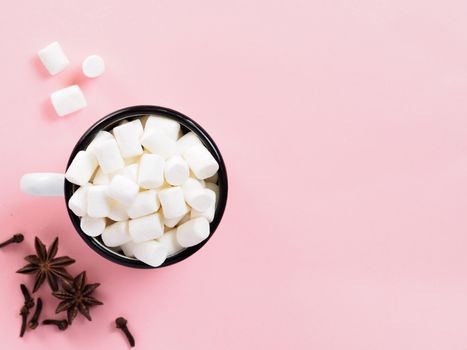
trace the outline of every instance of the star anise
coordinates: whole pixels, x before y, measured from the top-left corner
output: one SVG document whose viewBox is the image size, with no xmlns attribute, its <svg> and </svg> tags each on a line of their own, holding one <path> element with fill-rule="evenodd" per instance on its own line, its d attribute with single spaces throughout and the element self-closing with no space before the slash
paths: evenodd
<svg viewBox="0 0 467 350">
<path fill-rule="evenodd" d="M 67 256 L 59 257 L 55 257 L 58 251 L 58 238 L 57 236 L 48 249 L 45 246 L 38 237 L 35 237 L 35 245 L 36 255 L 29 255 L 24 258 L 29 264 L 18 270 L 17 273 L 30 274 L 36 274 L 33 292 L 36 292 L 46 279 L 47 279 L 49 285 L 53 291 L 58 290 L 58 282 L 61 281 L 72 280 L 72 276 L 66 271 L 65 267 L 75 262 L 75 260 Z"/>
<path fill-rule="evenodd" d="M 67 312 L 68 323 L 71 325 L 73 321 L 79 312 L 90 321 L 92 320 L 90 313 L 89 308 L 96 305 L 103 305 L 103 303 L 96 299 L 91 295 L 100 284 L 101 283 L 86 284 L 86 272 L 84 271 L 77 275 L 72 282 L 64 282 L 62 285 L 63 289 L 52 293 L 58 299 L 62 300 L 57 307 L 56 313 L 59 313 L 63 311 Z"/>
</svg>

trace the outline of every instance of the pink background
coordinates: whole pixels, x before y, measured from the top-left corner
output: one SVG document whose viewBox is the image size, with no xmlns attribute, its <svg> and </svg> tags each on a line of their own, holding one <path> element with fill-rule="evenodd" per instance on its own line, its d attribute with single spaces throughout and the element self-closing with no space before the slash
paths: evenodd
<svg viewBox="0 0 467 350">
<path fill-rule="evenodd" d="M 2 121 L 0 151 L 3 167 L 0 207 L 1 237 L 20 231 L 26 234 L 28 242 L 0 251 L 0 329 L 2 349 L 126 349 L 122 335 L 113 328 L 113 319 L 121 314 L 128 318 L 140 349 L 317 349 L 322 350 L 467 349 L 467 3 L 463 1 L 382 0 L 198 1 L 15 1 L 2 4 L 0 20 Z M 174 267 L 150 271 L 133 270 L 110 263 L 91 251 L 73 230 L 61 198 L 32 198 L 20 193 L 18 183 L 21 174 L 32 171 L 63 171 L 69 154 L 81 134 L 96 120 L 120 107 L 144 103 L 172 107 L 194 118 L 210 132 L 223 152 L 230 176 L 230 197 L 224 220 L 212 240 L 199 253 Z M 97 294 L 106 304 L 93 310 L 92 324 L 81 318 L 65 334 L 43 326 L 19 339 L 20 281 L 32 283 L 32 278 L 13 273 L 23 264 L 22 256 L 31 252 L 34 234 L 49 242 L 59 234 L 62 252 L 79 260 L 70 270 L 75 274 L 87 269 L 90 282 L 102 282 Z M 90 107 L 61 119 L 54 114 L 48 99 L 51 92 L 77 82 L 84 89 Z M 37 59 L 36 51 L 55 39 L 60 42 L 73 64 L 59 76 L 49 77 Z M 105 58 L 108 72 L 96 80 L 85 79 L 78 71 L 83 58 L 97 52 Z M 46 316 L 51 316 L 57 302 L 46 296 Z"/>
</svg>

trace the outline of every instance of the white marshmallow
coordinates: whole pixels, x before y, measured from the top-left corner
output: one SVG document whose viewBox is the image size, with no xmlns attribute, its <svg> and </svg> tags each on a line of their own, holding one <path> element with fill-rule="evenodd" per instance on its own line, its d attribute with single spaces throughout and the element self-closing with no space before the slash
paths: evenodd
<svg viewBox="0 0 467 350">
<path fill-rule="evenodd" d="M 172 187 L 159 191 L 159 199 L 163 210 L 163 214 L 166 219 L 173 219 L 185 215 L 188 211 L 183 195 L 183 191 L 181 187 Z"/>
<path fill-rule="evenodd" d="M 208 178 L 212 176 L 218 171 L 219 167 L 218 163 L 209 151 L 202 145 L 194 145 L 186 150 L 183 154 L 183 156 L 189 165 L 191 169 L 195 175 L 198 179 L 204 179 Z"/>
<path fill-rule="evenodd" d="M 198 244 L 204 240 L 209 236 L 210 232 L 210 228 L 209 223 L 207 219 L 203 217 L 199 217 L 190 220 L 183 224 L 177 227 L 177 240 L 182 247 L 190 247 Z"/>
<path fill-rule="evenodd" d="M 129 205 L 136 197 L 139 191 L 139 187 L 137 184 L 126 177 L 121 175 L 115 175 L 108 186 L 107 195 L 111 198 L 125 205 Z"/>
<path fill-rule="evenodd" d="M 96 172 L 92 181 L 93 184 L 96 185 L 108 185 L 110 182 L 110 176 L 106 174 L 105 175 L 100 167 L 99 167 Z"/>
<path fill-rule="evenodd" d="M 217 184 L 206 182 L 205 184 L 207 189 L 213 190 L 216 196 L 216 205 L 217 205 L 219 198 L 219 186 Z"/>
<path fill-rule="evenodd" d="M 90 152 L 86 151 L 79 151 L 76 155 L 72 161 L 65 174 L 65 178 L 72 183 L 82 186 L 88 183 L 92 176 L 98 164 L 96 159 L 94 155 Z"/>
<path fill-rule="evenodd" d="M 175 149 L 176 141 L 168 136 L 162 131 L 158 129 L 150 129 L 147 133 L 143 134 L 141 140 L 141 144 L 151 152 L 151 153 L 159 155 L 165 159 L 166 159 L 175 153 Z"/>
<path fill-rule="evenodd" d="M 145 191 L 139 193 L 127 209 L 127 212 L 130 218 L 136 218 L 148 215 L 154 213 L 158 210 L 160 205 L 156 190 L 149 190 Z"/>
<path fill-rule="evenodd" d="M 154 214 L 146 216 L 129 220 L 129 232 L 134 243 L 138 243 L 147 241 L 158 238 L 163 235 L 163 226 L 159 214 Z"/>
<path fill-rule="evenodd" d="M 134 157 L 125 158 L 124 160 L 126 165 L 130 165 L 139 163 L 141 156 L 136 156 Z"/>
<path fill-rule="evenodd" d="M 137 244 L 134 248 L 134 254 L 136 258 L 149 265 L 155 267 L 160 266 L 166 260 L 168 253 L 167 248 L 159 242 L 154 240 L 155 241 L 150 241 Z"/>
<path fill-rule="evenodd" d="M 138 184 L 142 187 L 148 189 L 152 189 L 160 187 L 164 182 L 164 159 L 158 155 L 152 154 L 143 154 L 140 160 L 139 169 L 138 180 Z"/>
<path fill-rule="evenodd" d="M 127 165 L 122 169 L 118 170 L 110 175 L 113 177 L 117 175 L 121 175 L 127 178 L 136 183 L 137 183 L 138 177 L 138 164 L 129 164 L 131 165 Z"/>
<path fill-rule="evenodd" d="M 56 173 L 29 173 L 23 175 L 20 180 L 20 187 L 23 192 L 30 195 L 35 196 L 63 196 L 64 194 L 65 177 L 64 174 Z"/>
<path fill-rule="evenodd" d="M 106 219 L 104 218 L 94 218 L 87 216 L 85 216 L 81 218 L 80 225 L 81 228 L 85 234 L 92 237 L 96 237 L 100 235 L 104 232 L 106 225 Z"/>
<path fill-rule="evenodd" d="M 113 129 L 113 133 L 118 144 L 122 157 L 125 158 L 134 157 L 142 154 L 143 150 L 140 141 L 142 126 L 140 120 L 136 120 L 118 126 Z"/>
<path fill-rule="evenodd" d="M 73 213 L 78 216 L 85 216 L 87 213 L 87 186 L 81 186 L 76 190 L 70 198 L 68 202 L 68 206 Z"/>
<path fill-rule="evenodd" d="M 88 216 L 95 218 L 100 218 L 107 217 L 109 214 L 111 209 L 110 204 L 109 198 L 107 196 L 107 186 L 101 185 L 91 185 L 87 187 L 87 212 Z"/>
<path fill-rule="evenodd" d="M 69 61 L 63 50 L 58 42 L 53 42 L 42 49 L 37 53 L 41 61 L 47 70 L 51 75 L 55 75 L 60 72 L 69 65 Z"/>
<path fill-rule="evenodd" d="M 178 242 L 176 238 L 176 231 L 178 231 L 174 229 L 164 233 L 162 237 L 158 238 L 158 240 L 162 245 L 166 247 L 168 252 L 168 256 L 171 256 L 176 254 L 182 250 L 184 249 Z"/>
<path fill-rule="evenodd" d="M 209 195 L 211 198 L 212 205 L 208 206 L 210 207 L 204 211 L 197 211 L 196 209 L 192 209 L 190 215 L 191 218 L 201 217 L 205 217 L 209 222 L 210 223 L 213 221 L 215 213 L 216 203 L 216 196 L 215 192 L 209 189 L 205 189 L 205 190 Z"/>
<path fill-rule="evenodd" d="M 95 78 L 103 74 L 105 70 L 105 65 L 104 61 L 101 56 L 97 55 L 91 55 L 87 57 L 86 57 L 82 64 L 82 68 L 83 74 L 87 77 L 91 78 Z"/>
<path fill-rule="evenodd" d="M 102 130 L 98 132 L 94 138 L 90 143 L 86 149 L 88 151 L 92 153 L 94 153 L 94 150 L 95 146 L 101 142 L 111 139 L 114 139 L 113 135 L 109 132 Z"/>
<path fill-rule="evenodd" d="M 194 132 L 188 132 L 179 139 L 176 143 L 176 150 L 177 154 L 182 154 L 188 149 L 195 145 L 202 145 L 202 142 Z"/>
<path fill-rule="evenodd" d="M 204 188 L 202 184 L 198 180 L 191 178 L 189 178 L 182 187 L 185 200 L 192 208 L 198 211 L 203 212 L 211 207 L 215 202 L 215 197 L 212 197 L 208 189 Z"/>
<path fill-rule="evenodd" d="M 174 228 L 181 220 L 184 216 L 180 216 L 175 218 L 169 219 L 163 217 L 163 222 L 166 227 L 170 228 Z"/>
<path fill-rule="evenodd" d="M 218 173 L 217 171 L 214 175 L 204 180 L 208 183 L 211 183 L 216 184 L 218 181 Z"/>
<path fill-rule="evenodd" d="M 87 106 L 87 103 L 83 93 L 78 85 L 73 85 L 54 92 L 51 95 L 51 101 L 54 108 L 56 112 L 59 116 L 63 116 L 72 113 L 81 109 Z"/>
<path fill-rule="evenodd" d="M 124 161 L 120 153 L 116 140 L 112 138 L 101 142 L 97 143 L 93 150 L 99 164 L 105 174 L 108 174 L 123 168 L 125 165 Z"/>
<path fill-rule="evenodd" d="M 128 221 L 120 221 L 122 222 L 117 222 L 109 226 L 107 226 L 102 234 L 102 239 L 105 245 L 109 247 L 115 247 L 120 246 L 131 241 L 131 237 L 129 233 L 128 226 Z"/>
<path fill-rule="evenodd" d="M 164 172 L 166 181 L 170 184 L 176 186 L 183 185 L 189 176 L 189 167 L 186 161 L 179 155 L 175 155 L 166 160 Z"/>
<path fill-rule="evenodd" d="M 158 116 L 149 116 L 146 121 L 145 126 L 145 133 L 147 133 L 153 129 L 158 129 L 162 131 L 173 140 L 177 140 L 180 130 L 180 124 L 174 120 L 169 118 Z"/>
<path fill-rule="evenodd" d="M 125 256 L 130 257 L 134 257 L 134 249 L 137 243 L 132 242 L 134 241 L 130 241 L 126 243 L 122 245 L 121 244 L 121 248 Z"/>
<path fill-rule="evenodd" d="M 126 210 L 128 208 L 122 204 L 114 200 L 110 200 L 111 205 L 110 203 L 111 208 L 109 213 L 107 217 L 114 221 L 123 221 L 128 220 L 129 217 Z"/>
</svg>

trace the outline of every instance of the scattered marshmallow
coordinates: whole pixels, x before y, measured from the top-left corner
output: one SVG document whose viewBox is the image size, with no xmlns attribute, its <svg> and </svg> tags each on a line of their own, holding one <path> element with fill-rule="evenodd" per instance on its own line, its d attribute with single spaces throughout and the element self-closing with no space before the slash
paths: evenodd
<svg viewBox="0 0 467 350">
<path fill-rule="evenodd" d="M 107 174 L 122 169 L 125 165 L 124 161 L 120 153 L 116 140 L 113 138 L 98 143 L 93 149 L 94 153 L 101 168 L 104 173 Z"/>
<path fill-rule="evenodd" d="M 176 186 L 183 185 L 189 176 L 189 167 L 186 161 L 179 155 L 175 155 L 166 160 L 164 172 L 166 181 L 171 185 Z"/>
<path fill-rule="evenodd" d="M 78 216 L 86 216 L 87 212 L 87 186 L 81 186 L 76 190 L 70 198 L 68 202 L 68 206 L 73 213 Z"/>
<path fill-rule="evenodd" d="M 183 224 L 177 227 L 177 240 L 179 244 L 183 247 L 190 247 L 198 244 L 204 240 L 209 236 L 210 232 L 210 228 L 209 223 L 207 219 L 203 217 L 199 217 L 190 220 Z"/>
<path fill-rule="evenodd" d="M 210 194 L 208 189 L 204 188 L 203 186 L 197 179 L 189 178 L 182 187 L 184 196 L 187 203 L 193 208 L 198 211 L 203 212 L 208 209 L 215 204 L 215 198 Z"/>
<path fill-rule="evenodd" d="M 176 143 L 176 153 L 181 155 L 187 150 L 193 146 L 196 145 L 202 145 L 202 143 L 198 137 L 194 132 L 188 132 L 179 139 Z"/>
<path fill-rule="evenodd" d="M 127 209 L 127 212 L 130 218 L 132 219 L 148 215 L 154 213 L 158 210 L 160 206 L 156 190 L 149 190 L 138 193 L 136 197 L 131 204 Z"/>
<path fill-rule="evenodd" d="M 111 247 L 115 247 L 120 246 L 131 241 L 131 237 L 129 233 L 128 221 L 120 221 L 122 222 L 117 222 L 109 226 L 107 226 L 101 236 L 103 241 L 106 246 Z"/>
<path fill-rule="evenodd" d="M 184 249 L 178 242 L 176 236 L 176 231 L 178 231 L 174 229 L 164 233 L 159 239 L 158 237 L 158 242 L 160 243 L 167 248 L 168 254 L 168 256 L 172 256 Z"/>
<path fill-rule="evenodd" d="M 121 154 L 123 158 L 134 157 L 143 154 L 143 149 L 141 145 L 140 141 L 142 126 L 140 120 L 136 120 L 131 122 L 117 126 L 113 130 L 114 135 L 120 149 Z"/>
<path fill-rule="evenodd" d="M 62 48 L 58 42 L 53 42 L 42 49 L 37 53 L 42 63 L 51 75 L 56 75 L 68 66 L 70 62 L 69 61 Z"/>
<path fill-rule="evenodd" d="M 106 219 L 104 218 L 94 218 L 87 216 L 83 216 L 85 217 L 82 217 L 80 222 L 80 226 L 84 233 L 92 237 L 96 237 L 100 235 L 104 232 L 106 225 Z"/>
<path fill-rule="evenodd" d="M 148 241 L 162 236 L 164 232 L 159 213 L 146 216 L 129 220 L 129 231 L 133 242 L 138 243 Z"/>
<path fill-rule="evenodd" d="M 82 68 L 83 74 L 87 77 L 91 78 L 95 78 L 103 74 L 105 70 L 105 65 L 104 61 L 101 56 L 97 55 L 91 55 L 87 57 L 86 57 L 82 64 Z"/>
<path fill-rule="evenodd" d="M 187 149 L 183 154 L 183 156 L 189 165 L 191 169 L 195 175 L 198 179 L 204 179 L 208 178 L 212 176 L 218 171 L 219 167 L 218 163 L 209 151 L 202 145 L 195 145 Z"/>
<path fill-rule="evenodd" d="M 139 187 L 137 184 L 126 177 L 121 175 L 115 175 L 108 186 L 107 195 L 111 198 L 125 205 L 129 205 L 136 197 L 139 191 Z"/>
<path fill-rule="evenodd" d="M 152 153 L 160 156 L 166 159 L 175 153 L 175 149 L 176 141 L 170 137 L 162 131 L 158 129 L 150 129 L 147 133 L 143 134 L 141 140 L 141 144 Z"/>
<path fill-rule="evenodd" d="M 159 199 L 163 210 L 163 214 L 165 218 L 170 219 L 176 218 L 185 215 L 188 211 L 183 195 L 183 191 L 181 187 L 172 187 L 163 190 L 159 192 Z"/>
<path fill-rule="evenodd" d="M 158 155 L 154 154 L 143 154 L 140 160 L 139 169 L 138 180 L 138 184 L 142 187 L 148 189 L 154 189 L 160 187 L 164 182 L 164 159 Z"/>
<path fill-rule="evenodd" d="M 88 183 L 92 176 L 98 165 L 97 161 L 95 157 L 91 152 L 85 151 L 79 151 L 76 155 L 72 161 L 65 174 L 65 178 L 72 183 L 82 186 Z"/>
<path fill-rule="evenodd" d="M 166 247 L 160 243 L 156 241 L 148 241 L 135 245 L 134 250 L 134 254 L 136 258 L 151 266 L 155 267 L 159 266 L 167 259 L 168 251 Z"/>
<path fill-rule="evenodd" d="M 30 195 L 37 196 L 64 196 L 64 190 L 65 178 L 63 174 L 55 173 L 31 173 L 29 174 L 25 174 L 21 177 L 20 182 L 20 187 L 23 192 Z"/>
<path fill-rule="evenodd" d="M 83 93 L 78 85 L 73 85 L 54 92 L 51 95 L 51 101 L 54 108 L 56 112 L 59 116 L 64 116 L 71 113 L 75 112 L 87 106 L 87 103 Z"/>
<path fill-rule="evenodd" d="M 146 134 L 151 130 L 157 129 L 162 131 L 169 137 L 174 140 L 177 140 L 180 130 L 180 124 L 176 121 L 172 119 L 166 117 L 156 116 L 149 116 L 146 121 L 144 130 Z"/>
<path fill-rule="evenodd" d="M 109 198 L 107 196 L 107 186 L 100 185 L 87 186 L 87 212 L 88 216 L 95 218 L 101 218 L 108 217 L 111 209 L 110 204 Z"/>
</svg>

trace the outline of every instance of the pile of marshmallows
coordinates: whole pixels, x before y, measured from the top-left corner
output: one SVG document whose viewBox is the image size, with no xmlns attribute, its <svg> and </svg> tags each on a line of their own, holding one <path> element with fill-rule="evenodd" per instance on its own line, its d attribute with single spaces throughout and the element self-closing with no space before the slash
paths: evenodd
<svg viewBox="0 0 467 350">
<path fill-rule="evenodd" d="M 153 267 L 161 265 L 167 258 L 186 248 L 199 244 L 210 235 L 210 224 L 214 217 L 219 190 L 216 184 L 217 180 L 218 163 L 193 131 L 181 135 L 180 124 L 171 119 L 159 116 L 149 116 L 143 118 L 123 122 L 110 132 L 100 131 L 86 149 L 78 152 L 64 175 L 68 181 L 80 186 L 73 194 L 68 203 L 69 208 L 81 219 L 81 229 L 88 235 L 94 237 L 101 236 L 103 243 L 114 250 L 122 250 L 126 256 L 136 258 Z"/>
<path fill-rule="evenodd" d="M 63 116 L 79 110 L 87 106 L 87 103 L 83 93 L 79 86 L 76 84 L 51 93 L 51 99 L 52 105 L 59 116 Z M 54 42 L 41 49 L 38 53 L 39 58 L 48 72 L 52 75 L 56 75 L 65 69 L 69 64 L 71 63 L 58 42 Z M 86 57 L 82 64 L 82 71 L 85 76 L 89 78 L 95 78 L 101 75 L 105 70 L 105 64 L 103 59 L 98 55 L 91 55 Z"/>
</svg>

